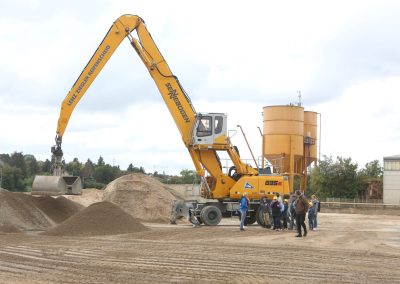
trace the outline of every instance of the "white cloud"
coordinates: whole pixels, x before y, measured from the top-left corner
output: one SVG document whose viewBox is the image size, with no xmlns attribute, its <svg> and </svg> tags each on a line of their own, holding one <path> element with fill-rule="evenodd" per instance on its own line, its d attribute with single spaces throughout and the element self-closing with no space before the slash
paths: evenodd
<svg viewBox="0 0 400 284">
<path fill-rule="evenodd" d="M 227 112 L 230 129 L 242 124 L 256 155 L 260 155 L 261 141 L 256 126 L 262 126 L 261 108 L 266 105 L 285 104 L 296 101 L 296 91 L 301 89 L 306 109 L 322 113 L 322 154 L 353 157 L 362 167 L 367 161 L 398 153 L 399 129 L 396 108 L 400 71 L 398 56 L 400 32 L 399 5 L 396 1 L 215 1 L 207 0 L 199 2 L 165 1 L 95 1 L 75 1 L 59 2 L 40 0 L 3 2 L 0 14 L 0 75 L 2 79 L 0 83 L 0 153 L 8 153 L 15 150 L 34 154 L 42 159 L 50 158 L 50 148 L 54 139 L 60 104 L 115 19 L 125 13 L 138 14 L 143 18 L 162 53 L 192 99 L 198 112 Z M 128 42 L 124 41 L 74 111 L 64 137 L 63 149 L 67 160 L 77 157 L 81 160 L 88 158 L 96 161 L 99 155 L 103 155 L 107 162 L 119 164 L 124 168 L 131 162 L 150 171 L 166 168 L 172 171 L 193 167 L 179 134 L 150 76 Z M 243 157 L 251 157 L 240 134 L 233 139 L 240 146 Z"/>
</svg>

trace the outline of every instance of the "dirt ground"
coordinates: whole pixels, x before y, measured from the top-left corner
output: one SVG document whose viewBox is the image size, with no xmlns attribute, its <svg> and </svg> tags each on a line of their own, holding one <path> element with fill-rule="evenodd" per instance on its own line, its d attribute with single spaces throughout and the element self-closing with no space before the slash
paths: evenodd
<svg viewBox="0 0 400 284">
<path fill-rule="evenodd" d="M 19 233 L 0 233 L 0 283 L 322 283 L 400 283 L 400 216 L 382 216 L 351 214 L 320 213 L 318 230 L 310 232 L 306 238 L 295 238 L 293 231 L 277 232 L 262 228 L 256 225 L 248 226 L 246 231 L 240 232 L 237 219 L 225 219 L 219 226 L 194 228 L 186 223 L 172 225 L 161 223 L 144 223 L 150 230 L 128 234 L 85 237 L 50 236 L 40 235 L 40 231 L 31 231 Z"/>
</svg>

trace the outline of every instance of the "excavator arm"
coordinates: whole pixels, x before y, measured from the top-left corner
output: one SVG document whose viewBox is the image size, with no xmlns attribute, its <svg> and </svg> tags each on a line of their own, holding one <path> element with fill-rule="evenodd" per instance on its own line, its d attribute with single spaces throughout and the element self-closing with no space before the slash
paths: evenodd
<svg viewBox="0 0 400 284">
<path fill-rule="evenodd" d="M 192 128 L 196 113 L 188 97 L 183 90 L 176 76 L 173 75 L 169 67 L 157 47 L 146 27 L 145 23 L 140 17 L 133 15 L 123 15 L 114 22 L 108 32 L 80 75 L 63 101 L 61 107 L 57 128 L 57 135 L 56 140 L 61 142 L 64 133 L 72 113 L 76 106 L 107 62 L 123 40 L 128 37 L 132 45 L 135 49 L 152 76 L 179 130 L 186 145 L 190 143 Z M 134 38 L 131 33 L 136 31 L 139 39 Z"/>
<path fill-rule="evenodd" d="M 216 139 L 217 143 L 200 144 L 195 141 L 193 134 L 202 114 L 197 114 L 190 100 L 176 76 L 174 76 L 147 29 L 145 23 L 140 17 L 133 15 L 123 15 L 114 22 L 106 35 L 65 98 L 62 103 L 56 133 L 56 145 L 52 147 L 53 156 L 55 163 L 53 175 L 60 176 L 62 172 L 62 157 L 63 153 L 61 149 L 62 139 L 72 113 L 76 106 L 107 62 L 121 43 L 123 39 L 128 38 L 131 44 L 145 65 L 156 84 L 179 130 L 185 145 L 188 149 L 197 172 L 202 177 L 208 192 L 207 196 L 211 198 L 229 198 L 229 191 L 236 182 L 233 178 L 223 173 L 217 151 L 226 151 L 235 165 L 236 172 L 241 175 L 256 175 L 257 171 L 241 161 L 238 154 L 230 142 L 228 137 L 221 135 Z M 211 175 L 206 181 L 205 171 Z M 137 33 L 137 38 L 133 37 L 133 32 Z"/>
</svg>

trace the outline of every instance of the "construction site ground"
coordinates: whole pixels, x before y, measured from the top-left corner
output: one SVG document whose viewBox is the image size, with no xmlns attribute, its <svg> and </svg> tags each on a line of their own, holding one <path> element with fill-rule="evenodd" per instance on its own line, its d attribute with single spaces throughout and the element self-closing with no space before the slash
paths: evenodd
<svg viewBox="0 0 400 284">
<path fill-rule="evenodd" d="M 240 232 L 238 217 L 223 219 L 219 226 L 194 228 L 187 220 L 179 220 L 177 226 L 168 223 L 173 201 L 193 197 L 187 194 L 193 191 L 185 187 L 174 189 L 166 186 L 150 176 L 139 174 L 129 174 L 112 181 L 104 190 L 86 189 L 78 196 L 61 196 L 56 198 L 0 191 L 0 283 L 182 283 L 382 283 L 400 283 L 400 214 L 384 214 L 391 211 L 374 212 L 369 209 L 367 214 L 346 214 L 327 212 L 320 212 L 318 230 L 309 232 L 308 237 L 296 238 L 295 231 L 273 231 L 254 224 Z"/>
<path fill-rule="evenodd" d="M 248 226 L 246 231 L 239 231 L 237 218 L 225 219 L 219 226 L 194 228 L 188 222 L 181 222 L 177 225 L 171 225 L 165 222 L 143 224 L 150 230 L 118 235 L 86 236 L 55 236 L 41 235 L 39 231 L 29 231 L 14 233 L 0 233 L 0 283 L 251 283 L 400 283 L 400 216 L 322 213 L 318 216 L 320 223 L 317 231 L 311 231 L 306 238 L 295 238 L 295 231 L 277 232 L 254 225 Z"/>
</svg>

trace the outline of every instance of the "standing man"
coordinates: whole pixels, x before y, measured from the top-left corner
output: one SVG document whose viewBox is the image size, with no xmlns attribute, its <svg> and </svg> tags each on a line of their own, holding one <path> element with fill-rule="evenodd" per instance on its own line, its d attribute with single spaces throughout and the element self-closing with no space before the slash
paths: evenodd
<svg viewBox="0 0 400 284">
<path fill-rule="evenodd" d="M 307 236 L 307 229 L 305 223 L 305 216 L 309 206 L 307 200 L 303 194 L 298 190 L 296 192 L 297 199 L 296 197 L 296 204 L 295 208 L 296 216 L 297 229 L 298 233 L 295 237 L 302 237 L 302 234 L 301 227 L 303 227 L 304 233 L 304 237 Z"/>
<path fill-rule="evenodd" d="M 247 192 L 244 192 L 240 200 L 239 204 L 239 208 L 241 216 L 240 229 L 241 231 L 245 231 L 244 226 L 245 219 L 247 214 L 249 204 L 249 200 L 247 196 Z"/>
<path fill-rule="evenodd" d="M 260 200 L 260 211 L 261 209 L 263 219 L 262 219 L 264 223 L 263 226 L 267 228 L 270 228 L 271 224 L 270 213 L 270 205 L 267 198 L 265 194 L 263 194 L 261 199 Z"/>
<path fill-rule="evenodd" d="M 320 206 L 320 202 L 317 198 L 316 195 L 312 195 L 311 198 L 312 205 L 314 209 L 313 229 L 315 231 L 317 228 L 317 224 L 318 224 L 317 220 L 317 216 L 319 211 Z"/>
<path fill-rule="evenodd" d="M 296 217 L 295 208 L 296 198 L 296 194 L 292 194 L 290 197 L 289 207 L 290 219 L 290 224 L 289 229 L 293 230 L 296 226 L 296 222 L 295 221 Z"/>
<path fill-rule="evenodd" d="M 271 204 L 271 205 L 273 221 L 274 221 L 274 230 L 279 231 L 281 231 L 281 207 L 280 202 L 279 202 L 277 197 L 275 195 Z"/>
</svg>

